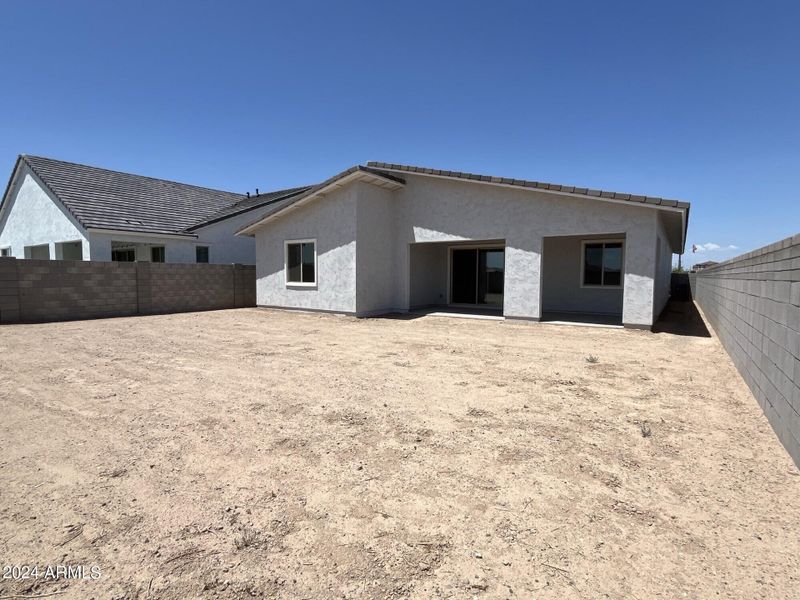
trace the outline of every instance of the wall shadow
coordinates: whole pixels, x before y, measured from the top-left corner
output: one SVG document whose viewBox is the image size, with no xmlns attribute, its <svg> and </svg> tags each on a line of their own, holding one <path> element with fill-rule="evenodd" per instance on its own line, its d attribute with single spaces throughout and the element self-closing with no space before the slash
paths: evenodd
<svg viewBox="0 0 800 600">
<path fill-rule="evenodd" d="M 709 338 L 711 335 L 693 300 L 677 300 L 671 299 L 653 327 L 653 333 L 668 333 L 676 335 Z"/>
</svg>

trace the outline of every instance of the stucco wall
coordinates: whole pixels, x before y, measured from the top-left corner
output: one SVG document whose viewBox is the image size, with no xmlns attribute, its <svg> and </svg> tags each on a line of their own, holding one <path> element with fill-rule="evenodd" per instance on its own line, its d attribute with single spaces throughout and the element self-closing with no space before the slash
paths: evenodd
<svg viewBox="0 0 800 600">
<path fill-rule="evenodd" d="M 155 235 L 143 235 L 133 234 L 88 232 L 91 260 L 106 261 L 111 260 L 111 241 L 136 243 L 137 261 L 150 262 L 150 246 L 165 246 L 165 262 L 170 263 L 196 263 L 196 246 L 209 246 L 209 264 L 255 264 L 255 240 L 250 237 L 236 236 L 235 232 L 258 218 L 267 209 L 261 208 L 206 226 L 195 231 L 197 238 L 187 237 L 183 239 L 162 237 Z"/>
<path fill-rule="evenodd" d="M 49 244 L 49 255 L 52 260 L 57 257 L 56 242 L 81 241 L 83 248 L 83 256 L 88 258 L 89 254 L 88 240 L 83 229 L 75 220 L 52 196 L 27 166 L 23 165 L 15 181 L 15 187 L 11 192 L 8 206 L 4 207 L 2 219 L 0 221 L 0 247 L 10 247 L 12 257 L 24 258 L 24 246 Z"/>
<path fill-rule="evenodd" d="M 448 246 L 444 244 L 413 244 L 410 249 L 410 271 L 411 275 L 410 308 L 440 305 L 447 304 L 448 276 Z"/>
<path fill-rule="evenodd" d="M 658 239 L 656 249 L 656 275 L 654 283 L 654 322 L 664 309 L 670 297 L 672 262 L 672 250 L 663 217 L 659 213 L 657 223 L 657 231 Z"/>
<path fill-rule="evenodd" d="M 623 323 L 637 326 L 650 326 L 653 322 L 653 285 L 655 270 L 656 211 L 649 208 L 555 195 L 542 192 L 516 189 L 405 174 L 406 186 L 396 192 L 398 211 L 397 275 L 395 280 L 397 308 L 406 309 L 410 306 L 409 243 L 461 240 L 506 239 L 506 257 L 504 315 L 514 317 L 541 318 L 540 285 L 542 238 L 548 236 L 625 234 L 626 240 Z"/>
<path fill-rule="evenodd" d="M 132 244 L 136 253 L 136 261 L 141 262 L 151 262 L 151 246 L 165 246 L 165 262 L 182 263 L 195 262 L 194 245 L 191 240 L 165 238 L 157 236 L 116 233 L 98 233 L 91 230 L 88 235 L 90 251 L 90 261 L 111 261 L 112 251 L 112 241 Z"/>
<path fill-rule="evenodd" d="M 796 463 L 800 466 L 800 234 L 699 272 L 692 277 L 694 298 L 757 400 L 779 438 Z"/>
<path fill-rule="evenodd" d="M 256 248 L 255 240 L 248 236 L 235 236 L 236 232 L 245 226 L 257 220 L 269 207 L 262 207 L 195 230 L 198 237 L 194 245 L 208 245 L 210 249 L 210 262 L 216 264 L 234 263 L 247 264 L 255 264 Z M 191 263 L 195 260 L 194 252 L 192 248 Z"/>
<path fill-rule="evenodd" d="M 357 269 L 356 273 L 357 295 L 357 314 L 364 315 L 389 311 L 394 308 L 394 288 L 393 290 L 395 230 L 393 226 L 395 215 L 392 192 L 363 182 L 359 182 L 352 185 L 357 201 L 357 242 L 356 249 Z"/>
<path fill-rule="evenodd" d="M 256 232 L 257 282 L 257 301 L 259 305 L 322 310 L 350 313 L 356 313 L 356 279 L 357 187 L 348 186 L 321 199 L 283 214 Z M 286 240 L 316 238 L 317 266 L 316 287 L 293 287 L 285 283 L 284 256 L 284 244 Z"/>
<path fill-rule="evenodd" d="M 623 307 L 623 288 L 589 288 L 581 286 L 582 242 L 590 239 L 618 240 L 624 244 L 625 238 L 610 236 L 579 236 L 549 237 L 544 239 L 543 250 L 542 311 L 563 312 L 576 312 L 621 315 Z"/>
<path fill-rule="evenodd" d="M 625 236 L 623 324 L 646 327 L 653 324 L 656 265 L 657 213 L 651 208 L 457 181 L 405 174 L 406 187 L 390 193 L 360 182 L 280 216 L 257 231 L 258 303 L 265 305 L 367 313 L 381 308 L 407 310 L 417 302 L 418 290 L 412 291 L 412 248 L 414 244 L 438 242 L 505 240 L 505 316 L 540 319 L 542 238 L 550 236 Z M 318 237 L 318 289 L 287 289 L 283 279 L 284 239 Z"/>
</svg>

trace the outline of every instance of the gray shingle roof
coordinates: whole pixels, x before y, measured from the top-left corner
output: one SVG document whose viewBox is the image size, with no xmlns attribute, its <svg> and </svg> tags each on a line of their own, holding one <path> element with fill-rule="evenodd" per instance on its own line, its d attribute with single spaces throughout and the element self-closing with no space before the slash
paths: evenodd
<svg viewBox="0 0 800 600">
<path fill-rule="evenodd" d="M 278 199 L 302 192 L 308 188 L 297 188 L 273 192 L 247 198 L 241 194 L 213 189 L 36 156 L 22 155 L 20 160 L 25 162 L 83 227 L 158 234 L 191 235 L 191 230 L 267 204 Z"/>
<path fill-rule="evenodd" d="M 203 219 L 195 225 L 188 228 L 188 232 L 196 229 L 260 207 L 277 203 L 283 200 L 289 199 L 304 193 L 312 187 L 310 186 L 300 187 L 266 193 L 263 193 L 245 198 L 231 205 L 226 206 L 217 212 Z"/>
<path fill-rule="evenodd" d="M 668 207 L 688 209 L 690 205 L 686 202 L 658 197 L 623 193 L 534 181 L 454 171 L 441 170 L 422 167 L 371 161 L 366 166 L 378 169 L 389 169 L 397 171 L 491 183 L 580 195 L 605 199 L 651 204 Z"/>
</svg>

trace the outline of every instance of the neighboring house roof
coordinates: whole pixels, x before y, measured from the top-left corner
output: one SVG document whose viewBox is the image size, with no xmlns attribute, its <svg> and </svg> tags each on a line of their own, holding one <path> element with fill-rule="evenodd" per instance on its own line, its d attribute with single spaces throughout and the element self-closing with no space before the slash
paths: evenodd
<svg viewBox="0 0 800 600">
<path fill-rule="evenodd" d="M 366 174 L 397 182 L 399 187 L 406 182 L 397 174 L 407 173 L 460 180 L 471 182 L 523 188 L 565 195 L 584 197 L 597 200 L 647 205 L 651 207 L 676 210 L 682 212 L 683 224 L 680 247 L 683 250 L 690 206 L 688 202 L 651 196 L 638 195 L 517 179 L 405 165 L 371 161 L 365 166 L 358 165 L 342 172 L 299 195 L 282 202 L 277 202 L 257 220 L 236 232 L 243 235 L 252 235 L 256 229 L 282 212 L 298 204 L 320 196 L 324 196 L 331 185 L 342 185 L 355 174 Z"/>
<path fill-rule="evenodd" d="M 231 205 L 225 207 L 213 214 L 203 219 L 195 225 L 188 228 L 187 231 L 191 231 L 249 211 L 267 205 L 279 202 L 288 198 L 291 198 L 310 189 L 311 185 L 301 187 L 293 188 L 260 194 L 247 197 Z"/>
<path fill-rule="evenodd" d="M 213 189 L 36 156 L 20 155 L 14 170 L 18 169 L 21 162 L 25 163 L 76 220 L 86 229 L 103 229 L 129 232 L 194 236 L 190 230 L 260 207 L 308 188 L 294 188 L 246 198 L 241 194 Z"/>
</svg>

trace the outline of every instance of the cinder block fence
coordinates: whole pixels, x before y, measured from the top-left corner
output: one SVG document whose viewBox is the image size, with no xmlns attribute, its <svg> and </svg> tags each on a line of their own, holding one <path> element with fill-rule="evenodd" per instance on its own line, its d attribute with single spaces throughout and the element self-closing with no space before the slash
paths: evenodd
<svg viewBox="0 0 800 600">
<path fill-rule="evenodd" d="M 780 440 L 800 467 L 800 234 L 794 236 L 702 271 L 691 277 L 693 296 L 756 398 Z"/>
<path fill-rule="evenodd" d="M 0 258 L 0 323 L 56 321 L 208 310 L 256 306 L 255 267 L 246 265 L 93 262 L 82 261 L 19 260 L 12 258 Z"/>
</svg>

